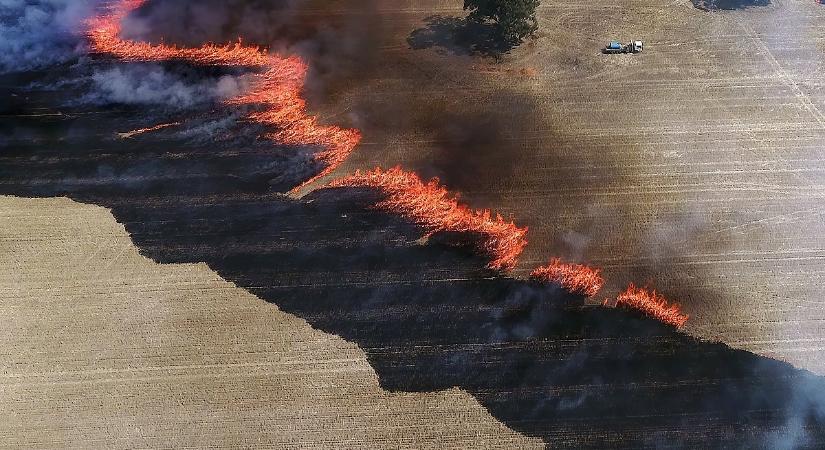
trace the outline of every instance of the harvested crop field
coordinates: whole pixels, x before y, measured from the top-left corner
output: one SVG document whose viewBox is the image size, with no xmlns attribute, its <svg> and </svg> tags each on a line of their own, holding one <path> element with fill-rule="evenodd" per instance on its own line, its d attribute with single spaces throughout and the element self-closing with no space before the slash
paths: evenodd
<svg viewBox="0 0 825 450">
<path fill-rule="evenodd" d="M 383 392 L 363 353 L 350 343 L 312 329 L 304 321 L 284 313 L 223 280 L 202 265 L 158 265 L 138 255 L 121 225 L 104 209 L 60 199 L 39 200 L 4 197 L 0 199 L 0 216 L 3 220 L 1 286 L 4 302 L 0 313 L 4 326 L 0 339 L 3 349 L 0 410 L 8 413 L 0 426 L 0 446 L 7 448 L 79 448 L 91 446 L 114 448 L 185 446 L 327 448 L 330 443 L 339 448 L 417 448 L 424 446 L 526 448 L 540 446 L 496 423 L 470 396 L 457 390 L 419 394 Z"/>
</svg>

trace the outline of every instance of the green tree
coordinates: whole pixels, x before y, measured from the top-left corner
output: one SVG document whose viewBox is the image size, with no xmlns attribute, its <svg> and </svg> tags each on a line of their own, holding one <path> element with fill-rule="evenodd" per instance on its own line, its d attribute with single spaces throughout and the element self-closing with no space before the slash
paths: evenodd
<svg viewBox="0 0 825 450">
<path fill-rule="evenodd" d="M 464 9 L 470 12 L 467 19 L 481 23 L 492 23 L 497 27 L 501 37 L 509 43 L 518 44 L 538 29 L 538 24 L 535 12 L 541 0 L 464 0 Z"/>
</svg>

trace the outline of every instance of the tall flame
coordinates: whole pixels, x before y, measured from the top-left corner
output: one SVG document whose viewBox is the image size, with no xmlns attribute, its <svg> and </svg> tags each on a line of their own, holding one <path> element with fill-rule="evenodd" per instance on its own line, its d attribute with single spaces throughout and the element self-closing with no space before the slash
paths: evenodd
<svg viewBox="0 0 825 450">
<path fill-rule="evenodd" d="M 173 45 L 148 43 L 125 40 L 120 37 L 122 19 L 132 11 L 143 5 L 147 0 L 122 0 L 109 5 L 106 13 L 92 19 L 88 22 L 87 35 L 95 52 L 109 54 L 124 60 L 139 62 L 174 60 L 181 60 L 201 65 L 216 66 L 245 66 L 257 68 L 262 72 L 255 73 L 251 89 L 248 93 L 226 101 L 228 105 L 250 105 L 259 108 L 246 116 L 248 120 L 272 127 L 276 131 L 263 136 L 283 144 L 299 146 L 316 146 L 322 148 L 313 158 L 324 166 L 321 172 L 294 189 L 294 191 L 330 173 L 343 162 L 360 142 L 361 135 L 358 130 L 319 125 L 316 117 L 307 114 L 306 103 L 301 94 L 306 79 L 307 66 L 300 58 L 295 56 L 283 58 L 269 53 L 260 47 L 244 45 L 240 42 L 226 45 L 207 44 L 196 48 L 184 48 Z"/>
<path fill-rule="evenodd" d="M 559 285 L 570 293 L 591 297 L 597 294 L 601 289 L 604 283 L 600 270 L 585 265 L 577 264 L 564 263 L 558 258 L 553 258 L 548 265 L 539 267 L 532 271 L 530 276 L 539 281 L 549 283 L 554 283 Z"/>
<path fill-rule="evenodd" d="M 626 307 L 640 311 L 648 316 L 679 328 L 683 327 L 690 316 L 682 313 L 680 307 L 674 304 L 670 304 L 667 299 L 656 292 L 642 288 L 637 288 L 634 284 L 630 284 L 626 290 L 619 294 L 616 305 L 618 307 Z"/>
<path fill-rule="evenodd" d="M 442 186 L 437 178 L 425 183 L 415 174 L 397 167 L 384 171 L 379 168 L 365 172 L 357 171 L 353 174 L 331 182 L 330 187 L 366 187 L 377 188 L 385 194 L 386 198 L 375 205 L 377 209 L 396 213 L 413 221 L 424 228 L 429 235 L 439 232 L 466 232 L 481 235 L 480 249 L 491 258 L 488 267 L 497 270 L 511 270 L 515 265 L 517 260 L 527 243 L 525 236 L 528 228 L 519 228 L 512 222 L 505 221 L 499 214 L 493 216 L 489 210 L 473 210 L 462 204 Z"/>
</svg>

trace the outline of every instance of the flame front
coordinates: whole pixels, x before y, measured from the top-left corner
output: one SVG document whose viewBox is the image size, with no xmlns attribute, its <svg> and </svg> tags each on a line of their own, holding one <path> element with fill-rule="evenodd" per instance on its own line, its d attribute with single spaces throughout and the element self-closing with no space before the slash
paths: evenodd
<svg viewBox="0 0 825 450">
<path fill-rule="evenodd" d="M 271 54 L 261 47 L 244 45 L 240 42 L 225 45 L 207 44 L 194 48 L 132 41 L 121 38 L 121 21 L 132 11 L 143 5 L 147 0 L 120 0 L 107 5 L 105 13 L 90 20 L 86 32 L 94 52 L 111 55 L 126 61 L 143 62 L 177 60 L 205 66 L 234 66 L 254 68 L 252 88 L 244 94 L 225 101 L 226 105 L 251 107 L 246 119 L 272 129 L 262 137 L 286 145 L 319 147 L 313 158 L 323 167 L 320 172 L 291 191 L 295 194 L 305 186 L 333 171 L 344 162 L 360 142 L 361 131 L 319 124 L 316 117 L 308 114 L 306 102 L 301 95 L 305 84 L 307 64 L 297 56 L 283 57 Z M 379 169 L 356 173 L 331 182 L 331 187 L 369 187 L 382 191 L 386 197 L 374 206 L 378 209 L 399 214 L 424 228 L 428 236 L 440 232 L 462 232 L 481 236 L 477 247 L 490 258 L 488 268 L 507 272 L 514 268 L 527 243 L 525 236 L 528 228 L 521 228 L 488 210 L 474 210 L 462 204 L 435 179 L 425 183 L 415 174 L 397 167 L 386 171 Z M 583 265 L 563 263 L 554 258 L 549 265 L 535 269 L 530 276 L 540 281 L 557 283 L 573 294 L 594 296 L 604 284 L 600 271 Z M 637 309 L 654 318 L 679 327 L 683 326 L 688 317 L 658 294 L 631 286 L 618 297 L 617 305 Z M 177 121 L 120 134 L 124 138 L 177 125 Z"/>
<path fill-rule="evenodd" d="M 437 178 L 425 183 L 415 174 L 397 167 L 384 171 L 379 168 L 365 172 L 356 171 L 355 174 L 333 181 L 330 187 L 367 187 L 379 189 L 387 197 L 374 206 L 378 209 L 395 213 L 411 220 L 425 229 L 428 235 L 440 232 L 465 232 L 481 235 L 480 249 L 490 257 L 489 268 L 496 270 L 511 270 L 527 243 L 525 236 L 528 228 L 519 228 L 512 222 L 505 221 L 499 214 L 493 216 L 489 210 L 473 210 L 462 204 L 442 186 Z"/>
<path fill-rule="evenodd" d="M 530 277 L 539 281 L 547 283 L 554 283 L 559 285 L 570 293 L 591 297 L 597 294 L 605 283 L 600 270 L 585 265 L 577 264 L 564 263 L 558 258 L 553 258 L 548 265 L 539 267 L 532 271 Z"/>
<path fill-rule="evenodd" d="M 107 6 L 107 13 L 91 19 L 88 24 L 87 35 L 95 52 L 112 55 L 123 60 L 139 62 L 179 60 L 205 66 L 244 66 L 256 68 L 262 72 L 255 73 L 251 90 L 244 95 L 225 101 L 230 105 L 249 105 L 257 108 L 246 116 L 248 120 L 271 127 L 276 130 L 263 136 L 284 145 L 315 146 L 322 148 L 313 158 L 325 167 L 316 175 L 295 188 L 293 192 L 331 172 L 343 162 L 360 142 L 361 135 L 358 130 L 319 125 L 316 117 L 307 114 L 306 103 L 301 94 L 306 79 L 307 65 L 298 57 L 281 57 L 270 54 L 262 48 L 238 43 L 224 45 L 208 44 L 194 48 L 184 48 L 173 45 L 155 44 L 125 40 L 120 37 L 122 20 L 127 14 L 143 5 L 146 0 L 122 0 Z"/>
<path fill-rule="evenodd" d="M 637 288 L 634 284 L 630 284 L 626 290 L 618 295 L 616 305 L 618 307 L 625 307 L 637 310 L 664 323 L 672 325 L 678 328 L 682 328 L 690 316 L 682 313 L 678 305 L 672 304 L 665 298 L 656 292 L 642 288 Z"/>
</svg>

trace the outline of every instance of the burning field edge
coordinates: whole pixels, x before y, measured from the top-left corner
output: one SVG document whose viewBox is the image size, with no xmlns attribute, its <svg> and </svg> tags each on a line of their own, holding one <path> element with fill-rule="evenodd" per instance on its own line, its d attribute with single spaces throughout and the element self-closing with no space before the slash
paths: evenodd
<svg viewBox="0 0 825 450">
<path fill-rule="evenodd" d="M 348 157 L 359 143 L 362 134 L 357 130 L 319 124 L 317 118 L 307 112 L 306 100 L 302 96 L 308 65 L 297 56 L 282 57 L 271 54 L 263 48 L 245 45 L 239 41 L 233 44 L 207 44 L 194 48 L 132 41 L 120 38 L 122 18 L 145 4 L 147 0 L 122 0 L 107 4 L 106 12 L 88 21 L 86 33 L 95 53 L 113 56 L 127 62 L 142 62 L 180 60 L 196 65 L 249 67 L 253 70 L 254 82 L 248 92 L 225 101 L 226 106 L 243 106 L 253 108 L 244 118 L 272 130 L 260 137 L 278 144 L 321 148 L 313 157 L 320 168 L 318 173 L 293 188 L 290 193 L 295 194 L 312 188 L 313 183 L 333 173 Z M 363 173 L 359 172 L 330 182 L 328 187 L 365 187 L 377 189 L 387 197 L 374 208 L 397 214 L 421 226 L 429 236 L 439 232 L 467 233 L 476 238 L 475 247 L 489 259 L 488 268 L 505 274 L 515 268 L 526 243 L 527 228 L 521 228 L 486 210 L 473 210 L 463 205 L 435 179 L 425 183 L 415 174 L 396 167 L 385 171 L 380 168 Z M 596 295 L 604 283 L 599 270 L 580 264 L 568 264 L 554 258 L 549 265 L 536 268 L 531 275 L 537 281 L 555 284 L 574 294 L 589 297 Z M 616 299 L 616 305 L 632 309 L 680 329 L 688 319 L 677 306 L 658 294 L 640 295 L 633 285 Z M 176 122 L 120 133 L 123 138 L 180 125 Z"/>
</svg>

